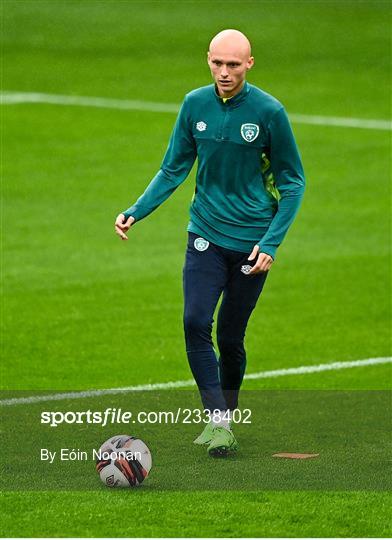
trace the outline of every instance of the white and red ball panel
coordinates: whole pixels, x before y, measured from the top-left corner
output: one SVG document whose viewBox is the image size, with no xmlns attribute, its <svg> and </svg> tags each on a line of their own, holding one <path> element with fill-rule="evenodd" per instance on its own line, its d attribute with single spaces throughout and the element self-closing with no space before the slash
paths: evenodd
<svg viewBox="0 0 392 540">
<path fill-rule="evenodd" d="M 140 439 L 126 435 L 120 435 L 111 438 L 104 442 L 100 448 L 99 452 L 102 457 L 97 459 L 96 464 L 96 468 L 103 483 L 110 487 L 131 487 L 140 485 L 148 475 L 152 466 L 151 452 L 145 443 Z"/>
</svg>

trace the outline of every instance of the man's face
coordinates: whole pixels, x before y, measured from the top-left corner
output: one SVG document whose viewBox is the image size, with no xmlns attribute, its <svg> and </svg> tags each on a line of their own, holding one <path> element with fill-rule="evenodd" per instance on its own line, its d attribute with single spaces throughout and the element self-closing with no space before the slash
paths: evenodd
<svg viewBox="0 0 392 540">
<path fill-rule="evenodd" d="M 252 67 L 254 62 L 253 57 L 246 57 L 234 54 L 226 54 L 213 51 L 208 53 L 208 63 L 213 77 L 218 89 L 219 94 L 224 97 L 230 97 L 236 94 L 241 88 L 246 76 L 247 71 Z"/>
</svg>

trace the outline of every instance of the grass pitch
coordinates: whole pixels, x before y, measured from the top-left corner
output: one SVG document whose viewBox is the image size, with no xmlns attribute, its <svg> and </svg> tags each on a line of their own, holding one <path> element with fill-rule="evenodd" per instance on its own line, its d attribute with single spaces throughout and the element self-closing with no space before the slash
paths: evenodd
<svg viewBox="0 0 392 540">
<path fill-rule="evenodd" d="M 25 104 L 3 107 L 3 345 L 2 386 L 9 393 L 105 388 L 190 378 L 183 347 L 181 274 L 186 240 L 187 210 L 194 188 L 194 172 L 163 207 L 131 230 L 129 243 L 121 243 L 113 234 L 114 215 L 134 202 L 158 168 L 175 118 L 173 114 Z M 191 2 L 3 1 L 3 90 L 109 97 L 179 103 L 188 90 L 211 82 L 204 56 L 210 37 L 225 27 L 239 28 L 251 37 L 256 62 L 248 80 L 280 98 L 290 113 L 384 119 L 390 116 L 388 96 L 389 62 L 388 2 L 266 2 L 220 3 Z M 303 158 L 308 185 L 303 207 L 279 253 L 247 331 L 248 372 L 390 355 L 388 324 L 390 319 L 388 218 L 389 134 L 384 131 L 295 124 L 294 129 Z M 2 536 L 391 536 L 388 493 L 378 490 L 315 491 L 288 485 L 286 490 L 176 490 L 154 489 L 154 472 L 140 491 L 75 490 L 71 491 L 13 491 L 14 485 L 3 491 Z M 380 390 L 390 388 L 390 369 L 384 365 L 343 371 L 246 382 L 247 389 Z M 193 463 L 198 475 L 208 474 L 212 464 L 196 456 Z M 166 454 L 173 427 L 159 431 Z M 240 455 L 244 468 L 252 470 L 251 452 Z M 178 457 L 173 453 L 168 472 L 175 479 Z M 261 438 L 258 443 L 261 453 L 267 449 Z M 376 443 L 368 449 L 377 456 Z"/>
</svg>

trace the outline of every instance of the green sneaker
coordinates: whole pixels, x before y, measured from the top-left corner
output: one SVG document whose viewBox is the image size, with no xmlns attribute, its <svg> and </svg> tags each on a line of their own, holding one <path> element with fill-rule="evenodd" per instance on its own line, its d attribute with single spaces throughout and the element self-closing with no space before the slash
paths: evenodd
<svg viewBox="0 0 392 540">
<path fill-rule="evenodd" d="M 210 443 L 212 439 L 213 431 L 213 425 L 212 423 L 208 423 L 205 427 L 201 434 L 192 442 L 197 445 L 205 445 Z"/>
<path fill-rule="evenodd" d="M 223 427 L 214 427 L 212 435 L 212 439 L 207 449 L 210 456 L 215 457 L 225 457 L 229 452 L 233 452 L 237 450 L 239 445 L 236 440 L 232 431 L 227 429 Z"/>
</svg>

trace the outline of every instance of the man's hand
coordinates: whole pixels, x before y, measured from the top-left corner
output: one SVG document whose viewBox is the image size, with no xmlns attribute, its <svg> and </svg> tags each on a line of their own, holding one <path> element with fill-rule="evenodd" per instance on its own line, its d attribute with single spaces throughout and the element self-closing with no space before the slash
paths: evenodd
<svg viewBox="0 0 392 540">
<path fill-rule="evenodd" d="M 256 258 L 257 254 L 259 254 L 256 262 L 251 269 L 247 275 L 253 275 L 262 272 L 267 272 L 271 267 L 273 262 L 273 258 L 269 255 L 263 252 L 259 253 L 259 246 L 256 244 L 253 249 L 252 252 L 248 258 L 248 260 L 252 260 Z"/>
<path fill-rule="evenodd" d="M 131 215 L 127 220 L 122 212 L 117 217 L 115 223 L 115 231 L 118 236 L 123 240 L 128 240 L 126 233 L 134 222 L 135 222 L 135 217 L 134 219 Z"/>
</svg>

